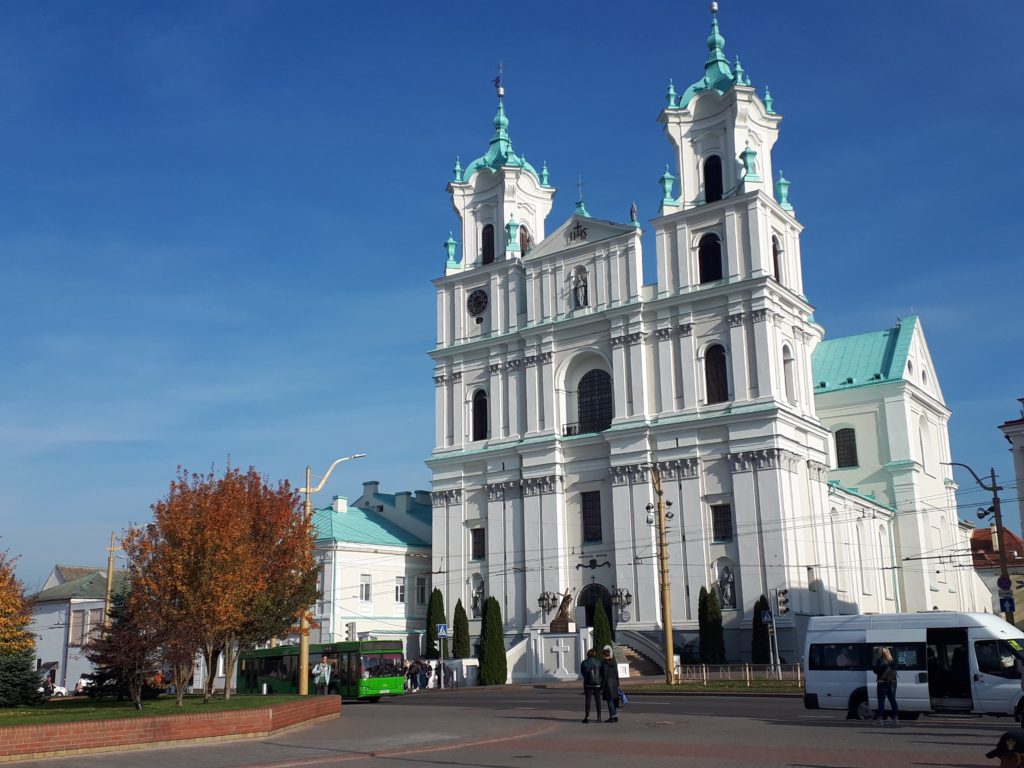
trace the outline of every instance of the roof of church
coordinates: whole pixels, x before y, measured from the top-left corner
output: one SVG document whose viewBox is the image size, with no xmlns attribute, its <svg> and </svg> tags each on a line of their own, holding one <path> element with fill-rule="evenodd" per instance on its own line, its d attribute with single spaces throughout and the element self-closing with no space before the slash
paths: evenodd
<svg viewBox="0 0 1024 768">
<path fill-rule="evenodd" d="M 513 149 L 510 136 L 507 129 L 509 122 L 504 110 L 503 97 L 499 94 L 498 111 L 492 121 L 495 130 L 486 153 L 473 161 L 463 170 L 457 158 L 452 183 L 465 183 L 478 171 L 486 168 L 494 172 L 505 166 L 521 167 L 532 174 L 542 186 L 548 186 L 546 165 L 543 174 L 538 174 L 532 165 L 526 161 L 525 157 L 517 154 Z M 498 93 L 503 94 L 500 84 Z"/>
<path fill-rule="evenodd" d="M 339 542 L 391 546 L 410 546 L 425 547 L 430 545 L 373 510 L 350 506 L 343 512 L 337 512 L 331 507 L 318 509 L 313 513 L 317 540 L 329 539 Z"/>
<path fill-rule="evenodd" d="M 971 544 L 972 561 L 975 569 L 997 569 L 1001 567 L 999 553 L 993 549 L 993 537 L 991 527 L 976 528 L 972 533 Z M 1007 565 L 1014 567 L 1024 566 L 1024 541 L 1011 530 L 1004 527 L 1004 545 L 1007 552 Z"/>
<path fill-rule="evenodd" d="M 432 506 L 416 502 L 414 497 L 410 497 L 409 505 L 407 513 L 421 523 L 428 525 L 432 525 Z M 382 502 L 386 505 L 393 508 L 396 507 L 396 496 L 393 494 L 389 494 L 377 492 L 373 494 L 373 498 Z"/>
<path fill-rule="evenodd" d="M 104 571 L 98 570 L 92 570 L 85 574 L 40 592 L 31 597 L 34 602 L 60 601 L 74 599 L 106 599 L 106 575 Z M 123 588 L 127 580 L 127 572 L 123 570 L 115 570 L 113 578 L 113 593 Z"/>
<path fill-rule="evenodd" d="M 890 329 L 823 341 L 812 352 L 812 366 L 816 393 L 831 392 L 860 386 L 890 382 L 903 378 L 913 334 L 919 320 L 915 315 L 903 319 Z"/>
</svg>

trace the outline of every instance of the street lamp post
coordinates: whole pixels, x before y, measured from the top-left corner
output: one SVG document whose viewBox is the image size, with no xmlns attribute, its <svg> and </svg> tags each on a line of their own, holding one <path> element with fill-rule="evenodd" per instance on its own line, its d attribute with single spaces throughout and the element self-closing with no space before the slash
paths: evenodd
<svg viewBox="0 0 1024 768">
<path fill-rule="evenodd" d="M 661 477 L 657 469 L 653 464 L 649 467 L 657 501 L 656 507 L 648 503 L 646 508 L 648 513 L 648 522 L 652 524 L 656 523 L 658 532 L 658 551 L 660 588 L 664 634 L 665 670 L 666 684 L 675 685 L 674 664 L 674 653 L 672 628 L 666 521 L 672 517 L 671 502 L 664 501 Z"/>
<path fill-rule="evenodd" d="M 560 603 L 561 596 L 550 591 L 544 591 L 538 598 L 538 605 L 541 609 L 545 617 L 551 611 Z"/>
<path fill-rule="evenodd" d="M 1005 584 L 1010 583 L 1006 553 L 1000 503 L 998 492 L 1002 487 L 997 485 L 995 472 L 994 468 L 990 468 L 990 483 L 986 485 L 970 466 L 957 462 L 941 462 L 948 466 L 958 466 L 967 470 L 982 489 L 992 493 L 992 505 L 991 509 L 996 527 L 997 544 L 999 552 L 1000 574 L 1000 581 Z M 1015 611 L 1006 611 L 1006 621 L 1015 626 Z"/>
<path fill-rule="evenodd" d="M 309 621 L 307 617 L 308 608 L 304 608 L 300 617 L 299 675 L 298 693 L 303 696 L 308 695 L 309 658 Z M 336 460 L 325 473 L 316 487 L 312 487 L 311 467 L 307 464 L 306 471 L 306 485 L 298 491 L 305 494 L 304 514 L 307 520 L 311 520 L 313 515 L 311 495 L 322 490 L 332 472 L 338 464 L 354 459 L 365 457 L 366 453 L 359 453 Z"/>
</svg>

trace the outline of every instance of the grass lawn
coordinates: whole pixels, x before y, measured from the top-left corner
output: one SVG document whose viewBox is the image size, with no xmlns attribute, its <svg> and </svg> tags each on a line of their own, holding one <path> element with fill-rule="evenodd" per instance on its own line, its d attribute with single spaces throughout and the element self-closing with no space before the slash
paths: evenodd
<svg viewBox="0 0 1024 768">
<path fill-rule="evenodd" d="M 74 721 L 184 714 L 201 714 L 226 710 L 256 708 L 302 698 L 296 695 L 257 696 L 253 695 L 234 695 L 227 702 L 221 697 L 212 698 L 207 704 L 203 703 L 202 696 L 185 696 L 182 708 L 177 707 L 175 696 L 164 695 L 156 699 L 143 701 L 143 712 L 138 712 L 131 701 L 95 700 L 84 697 L 58 698 L 38 707 L 0 708 L 0 727 L 70 722 Z"/>
</svg>

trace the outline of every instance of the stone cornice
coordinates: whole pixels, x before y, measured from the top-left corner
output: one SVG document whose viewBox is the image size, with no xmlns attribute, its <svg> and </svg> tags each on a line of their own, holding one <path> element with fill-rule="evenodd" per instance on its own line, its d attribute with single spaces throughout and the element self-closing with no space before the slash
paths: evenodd
<svg viewBox="0 0 1024 768">
<path fill-rule="evenodd" d="M 519 498 L 521 489 L 521 481 L 505 481 L 486 485 L 489 501 L 509 500 Z"/>
<path fill-rule="evenodd" d="M 800 456 L 794 452 L 778 448 L 768 448 L 730 453 L 726 456 L 731 463 L 733 473 L 745 472 L 757 469 L 785 469 L 789 471 L 796 471 Z"/>
<path fill-rule="evenodd" d="M 431 492 L 432 507 L 445 507 L 462 503 L 463 493 L 462 489 L 449 489 L 451 490 L 435 491 Z"/>
<path fill-rule="evenodd" d="M 554 475 L 525 478 L 521 481 L 522 492 L 524 496 L 535 496 L 545 494 L 551 494 L 557 492 L 558 486 L 558 476 Z"/>
</svg>

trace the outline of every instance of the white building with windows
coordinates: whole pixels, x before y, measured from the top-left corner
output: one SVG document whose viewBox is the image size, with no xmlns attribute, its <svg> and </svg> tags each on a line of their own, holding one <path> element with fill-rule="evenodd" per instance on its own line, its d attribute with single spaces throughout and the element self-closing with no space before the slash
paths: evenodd
<svg viewBox="0 0 1024 768">
<path fill-rule="evenodd" d="M 547 231 L 554 193 L 546 164 L 539 172 L 513 150 L 501 83 L 488 151 L 464 168 L 457 161 L 448 190 L 459 221 L 459 241 L 449 236 L 444 274 L 437 279 L 437 337 L 434 351 L 436 443 L 428 463 L 433 475 L 433 572 L 449 609 L 459 598 L 468 606 L 492 594 L 502 606 L 514 677 L 527 675 L 521 650 L 551 620 L 537 608 L 541 593 L 570 591 L 589 624 L 598 600 L 617 624 L 617 639 L 657 658 L 661 630 L 655 533 L 645 508 L 654 501 L 651 472 L 658 472 L 674 512 L 668 531 L 673 625 L 680 650 L 696 637 L 698 592 L 715 589 L 723 604 L 729 659 L 747 659 L 754 602 L 774 589 L 788 589 L 790 611 L 778 621 L 783 656 L 794 661 L 800 654 L 802 629 L 810 615 L 928 609 L 982 610 L 968 553 L 969 532 L 956 519 L 947 428 L 948 415 L 918 319 L 909 317 L 889 330 L 828 342 L 804 293 L 799 224 L 781 173 L 773 184 L 772 152 L 781 122 L 767 90 L 759 94 L 739 65 L 729 64 L 714 11 L 701 78 L 679 94 L 671 84 L 659 120 L 676 156 L 675 167 L 663 173 L 660 209 L 650 225 L 657 258 L 652 283 L 642 273 L 642 231 L 634 205 L 626 223 L 594 218 L 580 198 L 573 216 Z M 633 603 L 622 610 L 611 603 L 616 590 L 629 590 Z"/>
<path fill-rule="evenodd" d="M 431 509 L 427 492 L 382 494 L 376 481 L 364 483 L 363 495 L 351 506 L 344 497 L 336 496 L 331 505 L 313 512 L 317 538 L 315 552 L 322 565 L 319 588 L 323 596 L 314 608 L 315 620 L 319 627 L 312 630 L 311 641 L 324 643 L 360 639 L 399 639 L 404 643 L 407 656 L 419 656 L 425 627 L 427 605 L 432 588 L 430 569 L 430 539 Z"/>
</svg>

